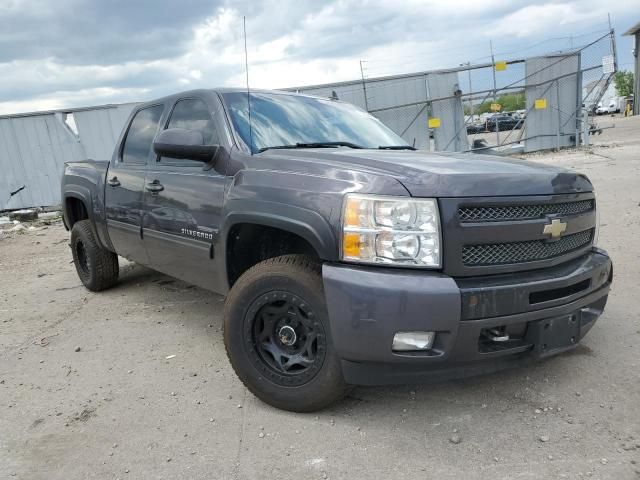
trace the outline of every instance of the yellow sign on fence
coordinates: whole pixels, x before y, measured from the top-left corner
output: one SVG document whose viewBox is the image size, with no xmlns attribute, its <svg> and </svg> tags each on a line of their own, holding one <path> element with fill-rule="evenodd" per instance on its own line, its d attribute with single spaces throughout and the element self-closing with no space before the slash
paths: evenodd
<svg viewBox="0 0 640 480">
<path fill-rule="evenodd" d="M 539 110 L 548 108 L 547 107 L 547 100 L 544 98 L 540 98 L 542 99 L 536 99 L 535 102 L 535 109 Z"/>
<path fill-rule="evenodd" d="M 507 68 L 507 62 L 505 61 L 497 61 L 499 62 L 495 62 L 495 70 L 498 71 L 505 71 Z"/>
<path fill-rule="evenodd" d="M 490 107 L 491 111 L 497 112 L 501 111 L 502 105 L 498 103 L 492 103 Z"/>
<path fill-rule="evenodd" d="M 433 118 L 429 118 L 428 121 L 428 128 L 434 128 L 432 129 L 439 128 L 441 125 L 441 119 L 437 117 Z"/>
</svg>

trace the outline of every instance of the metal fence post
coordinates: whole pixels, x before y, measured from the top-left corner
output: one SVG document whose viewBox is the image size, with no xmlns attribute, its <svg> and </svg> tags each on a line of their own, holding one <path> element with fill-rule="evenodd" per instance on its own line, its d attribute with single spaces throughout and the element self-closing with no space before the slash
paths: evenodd
<svg viewBox="0 0 640 480">
<path fill-rule="evenodd" d="M 576 108 L 574 111 L 573 115 L 575 123 L 575 147 L 579 149 L 580 143 L 580 127 L 582 107 L 583 89 L 583 79 L 582 64 L 582 60 L 581 55 L 578 59 L 578 72 L 576 75 L 576 82 L 577 86 L 576 91 L 577 95 L 576 100 Z"/>
<path fill-rule="evenodd" d="M 561 145 L 560 135 L 561 125 L 561 120 L 560 97 L 560 91 L 559 80 L 556 80 L 556 106 L 558 117 L 557 132 L 557 151 L 560 151 Z"/>
<path fill-rule="evenodd" d="M 494 103 L 497 103 L 497 88 L 496 71 L 496 67 L 494 54 L 493 49 L 492 42 L 490 39 L 491 60 L 492 64 L 493 84 L 493 95 Z M 500 147 L 500 133 L 499 135 L 500 130 L 498 116 L 495 123 L 496 127 L 496 145 Z"/>
</svg>

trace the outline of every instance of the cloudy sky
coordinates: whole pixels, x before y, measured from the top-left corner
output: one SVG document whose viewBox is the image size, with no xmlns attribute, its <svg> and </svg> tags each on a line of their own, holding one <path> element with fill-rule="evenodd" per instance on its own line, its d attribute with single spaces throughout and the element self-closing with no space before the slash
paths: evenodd
<svg viewBox="0 0 640 480">
<path fill-rule="evenodd" d="M 563 49 L 582 44 L 606 32 L 608 12 L 619 35 L 640 20 L 640 0 L 521 1 L 517 0 L 277 0 L 253 1 L 211 0 L 0 0 L 0 114 L 145 100 L 181 90 L 204 87 L 244 85 L 243 15 L 247 17 L 248 48 L 252 87 L 275 88 L 347 80 L 360 77 L 359 60 L 364 60 L 365 76 L 370 77 L 454 66 L 467 61 L 486 62 L 491 39 L 499 58 L 509 58 Z M 630 37 L 617 37 L 621 68 L 632 69 Z"/>
</svg>

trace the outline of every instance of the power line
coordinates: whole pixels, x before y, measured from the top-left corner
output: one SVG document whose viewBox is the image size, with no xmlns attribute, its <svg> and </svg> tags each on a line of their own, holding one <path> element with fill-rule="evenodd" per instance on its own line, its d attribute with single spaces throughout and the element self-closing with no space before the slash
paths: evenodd
<svg viewBox="0 0 640 480">
<path fill-rule="evenodd" d="M 430 59 L 446 58 L 451 56 L 451 54 L 469 52 L 470 47 L 463 47 L 454 49 L 438 49 L 436 55 L 429 55 L 429 52 L 421 51 L 411 55 L 407 55 L 391 57 L 379 57 L 366 60 L 368 64 L 375 63 L 388 63 L 389 61 L 405 59 L 420 59 L 424 55 L 428 55 Z M 496 56 L 502 56 L 515 54 L 533 49 L 542 45 L 553 41 L 568 40 L 591 36 L 599 35 L 610 31 L 606 29 L 602 29 L 574 35 L 554 37 L 549 37 L 533 44 L 528 46 L 511 51 L 494 52 Z M 480 60 L 486 60 L 491 58 L 491 54 L 470 60 L 473 62 Z M 394 65 L 404 64 L 408 64 L 411 62 L 393 62 Z M 580 46 L 574 48 L 579 50 Z"/>
</svg>

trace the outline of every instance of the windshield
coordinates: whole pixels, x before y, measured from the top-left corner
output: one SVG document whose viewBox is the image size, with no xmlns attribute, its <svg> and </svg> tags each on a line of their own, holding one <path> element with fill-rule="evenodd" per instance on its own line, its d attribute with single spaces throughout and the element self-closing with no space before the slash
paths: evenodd
<svg viewBox="0 0 640 480">
<path fill-rule="evenodd" d="M 342 143 L 364 148 L 406 146 L 406 141 L 382 124 L 379 120 L 365 112 L 349 104 L 331 100 L 283 93 L 265 93 L 255 92 L 250 95 L 251 106 L 252 142 L 250 140 L 247 94 L 242 92 L 234 92 L 222 94 L 230 115 L 233 126 L 246 145 L 250 145 L 254 153 L 271 147 L 294 146 L 302 147 L 302 144 L 332 144 Z"/>
</svg>

